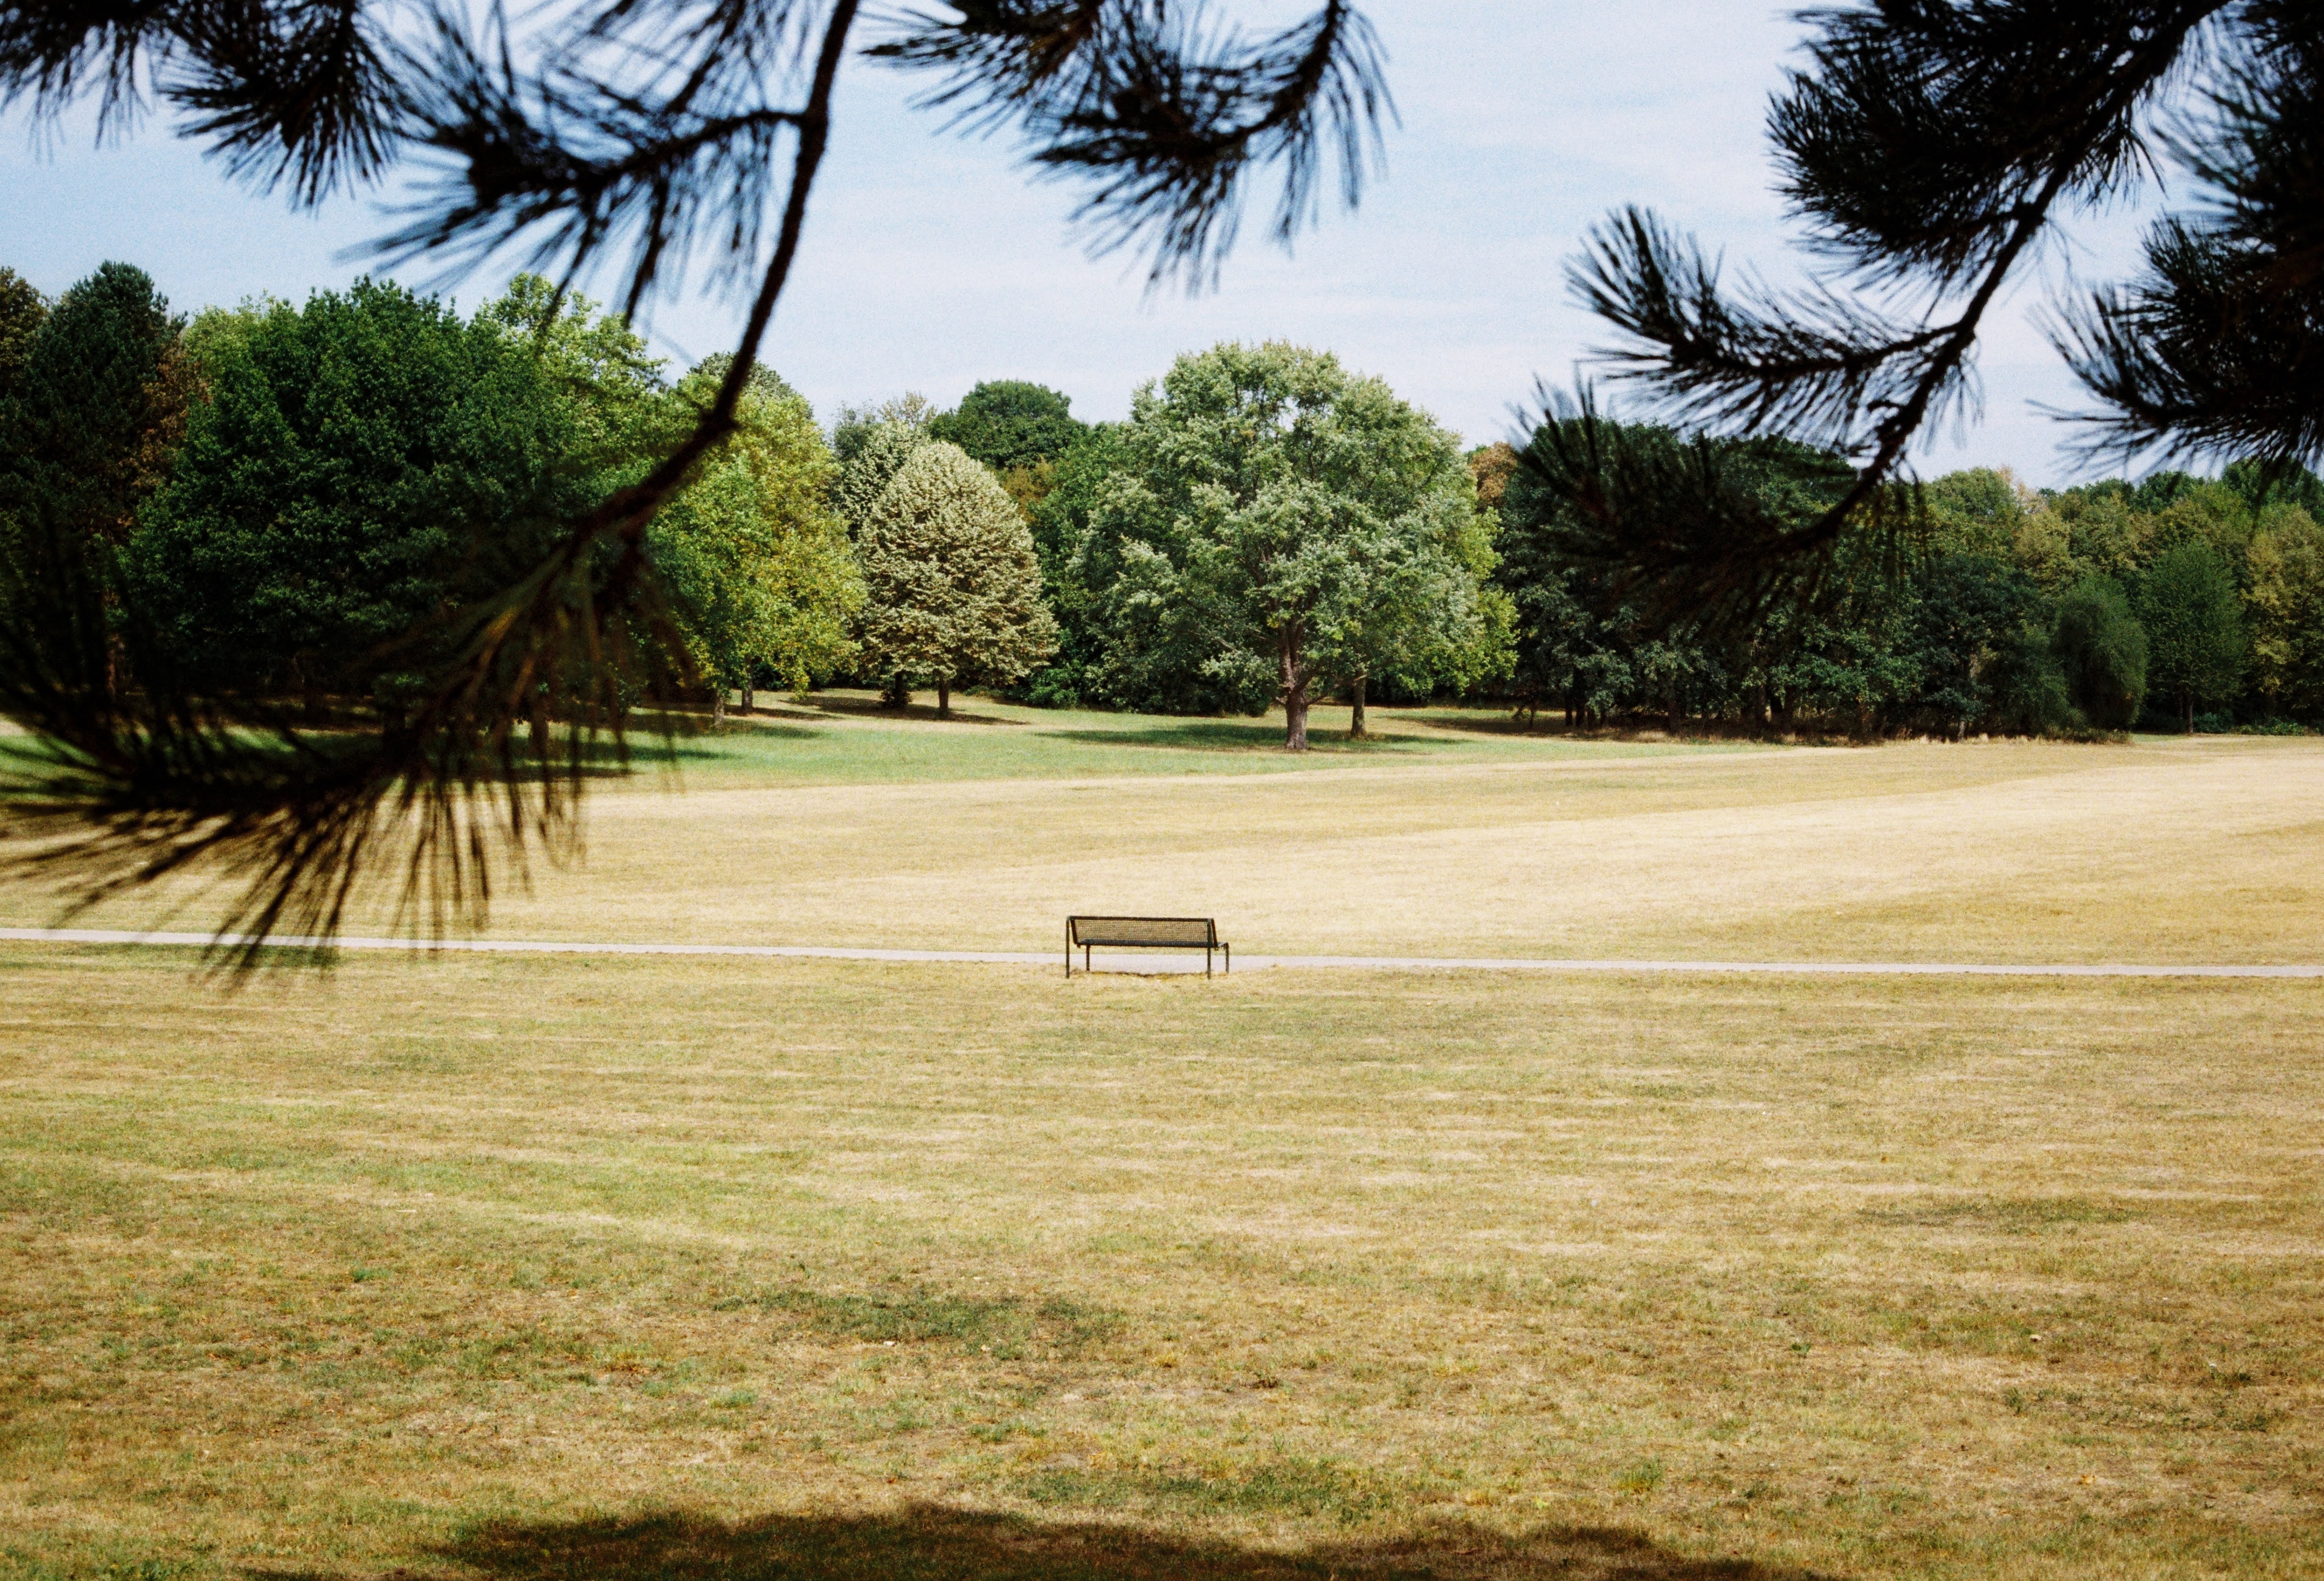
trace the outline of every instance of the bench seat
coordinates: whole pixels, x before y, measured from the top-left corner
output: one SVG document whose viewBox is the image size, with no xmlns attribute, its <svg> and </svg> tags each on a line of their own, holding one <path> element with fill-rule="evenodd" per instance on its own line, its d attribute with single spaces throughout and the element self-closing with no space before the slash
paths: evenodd
<svg viewBox="0 0 2324 1581">
<path fill-rule="evenodd" d="M 1068 979 L 1072 973 L 1072 950 L 1083 949 L 1084 971 L 1090 970 L 1090 951 L 1094 947 L 1141 949 L 1202 950 L 1205 956 L 1205 976 L 1212 975 L 1212 955 L 1215 951 L 1223 953 L 1226 971 L 1231 970 L 1231 947 L 1219 937 L 1215 918 L 1074 915 L 1067 919 L 1065 968 Z"/>
</svg>

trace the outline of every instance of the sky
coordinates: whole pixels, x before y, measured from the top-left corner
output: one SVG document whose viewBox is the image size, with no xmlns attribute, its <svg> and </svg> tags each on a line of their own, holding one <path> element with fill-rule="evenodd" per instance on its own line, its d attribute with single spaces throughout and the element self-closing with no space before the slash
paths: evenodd
<svg viewBox="0 0 2324 1581">
<path fill-rule="evenodd" d="M 1379 0 L 1367 9 L 1385 45 L 1399 121 L 1386 131 L 1386 170 L 1353 213 L 1332 211 L 1287 253 L 1271 243 L 1257 204 L 1214 290 L 1150 292 L 1136 258 L 1093 256 L 1071 221 L 1074 190 L 1032 179 L 1009 139 L 964 137 L 910 101 L 921 83 L 867 60 L 849 62 L 798 262 L 763 354 L 819 410 L 912 391 L 949 406 L 981 379 L 1024 378 L 1063 390 L 1084 419 L 1125 417 L 1133 391 L 1181 353 L 1230 339 L 1287 339 L 1332 350 L 1476 443 L 1511 437 L 1537 380 L 1569 388 L 1605 334 L 1570 298 L 1563 271 L 1593 223 L 1634 202 L 1778 281 L 1797 275 L 1764 129 L 1766 108 L 1805 32 L 1788 10 L 1748 3 Z M 515 263 L 500 260 L 445 280 L 426 266 L 381 270 L 365 244 L 388 229 L 392 190 L 338 197 L 313 213 L 237 185 L 158 115 L 103 146 L 82 114 L 44 135 L 18 114 L 0 117 L 0 260 L 52 295 L 108 259 L 141 264 L 182 312 L 266 292 L 295 301 L 371 270 L 475 306 L 501 290 Z M 2039 328 L 2042 306 L 2061 288 L 2129 273 L 2147 208 L 2084 216 L 1997 307 L 1980 352 L 1981 413 L 1929 437 L 1916 461 L 1924 472 L 1997 464 L 2036 483 L 2071 482 L 2089 471 L 2058 447 L 2070 430 L 2038 409 L 2083 404 Z M 654 307 L 648 329 L 656 349 L 682 363 L 731 345 L 742 305 L 693 284 Z M 1265 26 L 1286 14 L 1277 0 L 1221 0 L 1220 12 Z"/>
</svg>

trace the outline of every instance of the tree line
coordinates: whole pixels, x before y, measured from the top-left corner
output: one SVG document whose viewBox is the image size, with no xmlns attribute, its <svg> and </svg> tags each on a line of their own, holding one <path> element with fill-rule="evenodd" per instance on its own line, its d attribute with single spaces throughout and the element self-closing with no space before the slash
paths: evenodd
<svg viewBox="0 0 2324 1581">
<path fill-rule="evenodd" d="M 1738 608 L 1668 608 L 1599 547 L 1569 452 L 1598 427 L 1630 461 L 1709 468 L 1770 519 L 1812 522 L 1851 483 L 1845 459 L 1783 440 L 1722 440 L 1550 414 L 1524 442 L 1473 447 L 1329 354 L 1274 343 L 1190 353 L 1137 393 L 1126 422 L 1084 424 L 1060 392 L 1019 380 L 982 382 L 951 411 L 913 396 L 835 412 L 828 427 L 774 372 L 750 371 L 732 432 L 700 457 L 647 527 L 643 576 L 597 593 L 632 601 L 620 627 L 655 673 L 693 687 L 716 714 L 761 690 L 858 682 L 895 705 L 976 685 L 1037 704 L 1191 713 L 1286 712 L 1286 744 L 1304 749 L 1310 702 L 1344 696 L 1360 736 L 1368 701 L 1470 698 L 1588 726 L 1628 722 L 1867 734 L 2290 725 L 2324 721 L 2324 500 L 2315 477 L 2236 464 L 2215 480 L 2178 472 L 2038 492 L 1991 470 L 1954 473 L 1917 490 L 1913 531 L 1857 535 Z M 69 520 L 95 542 L 115 620 L 91 640 L 153 647 L 124 674 L 166 663 L 191 694 L 392 730 L 463 637 L 449 615 L 520 575 L 565 522 L 633 482 L 695 424 L 730 372 L 724 355 L 673 372 L 619 317 L 527 275 L 469 317 L 388 282 L 176 317 L 142 271 L 109 263 L 51 302 L 0 270 L 0 552 L 17 563 L 7 585 L 33 588 L 32 521 Z M 531 677 L 553 717 L 560 677 Z"/>
<path fill-rule="evenodd" d="M 1860 734 L 2297 728 L 2324 722 L 2324 493 L 2314 473 L 2236 462 L 2215 479 L 2177 471 L 2039 490 L 1991 468 L 1960 471 L 1894 492 L 1884 525 L 1861 524 L 1824 556 L 1775 563 L 1748 596 L 1675 602 L 1638 570 L 1633 548 L 1646 531 L 1633 511 L 1615 548 L 1606 543 L 1607 502 L 1627 482 L 1591 475 L 1619 468 L 1697 474 L 1699 492 L 1744 496 L 1743 513 L 1787 529 L 1812 523 L 1851 483 L 1845 459 L 1780 439 L 1714 439 L 1570 415 L 1545 420 L 1522 454 L 1503 445 L 1477 455 L 1484 497 L 1499 509 L 1501 582 L 1518 608 L 1512 694 L 1521 708 L 1557 708 L 1574 722 L 1647 718 Z M 1671 517 L 1651 530 L 1679 542 L 1694 522 L 1670 506 Z M 1628 493 L 1668 501 L 1684 494 L 1629 479 Z"/>
</svg>

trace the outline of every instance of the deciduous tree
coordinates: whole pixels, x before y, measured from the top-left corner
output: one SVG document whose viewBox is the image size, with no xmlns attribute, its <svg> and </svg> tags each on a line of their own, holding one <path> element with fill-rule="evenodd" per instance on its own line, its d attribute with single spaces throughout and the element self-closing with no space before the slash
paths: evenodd
<svg viewBox="0 0 2324 1581">
<path fill-rule="evenodd" d="M 2282 719 L 2324 719 L 2324 533 L 2307 509 L 2283 504 L 2264 510 L 2248 554 L 2250 584 L 2246 602 L 2250 638 L 2250 677 L 2256 700 L 2269 715 Z"/>
<path fill-rule="evenodd" d="M 2149 647 L 2146 633 L 2133 614 L 2128 596 L 2110 576 L 2091 575 L 2076 584 L 2058 601 L 2053 648 L 2064 666 L 2070 699 L 2089 722 L 2106 729 L 2127 730 L 2136 722 L 2148 688 Z"/>
<path fill-rule="evenodd" d="M 587 481 L 565 466 L 575 440 L 571 409 L 526 345 L 489 322 L 465 324 L 441 302 L 365 280 L 343 293 L 318 293 L 300 309 L 277 304 L 208 358 L 209 399 L 196 409 L 178 465 L 141 523 L 130 552 L 130 581 L 142 618 L 165 635 L 180 676 L 212 698 L 300 695 L 318 710 L 334 699 L 403 712 L 425 691 L 421 676 L 444 649 L 406 641 L 435 614 L 477 592 L 540 547 L 536 535 Z"/>
<path fill-rule="evenodd" d="M 33 336 L 47 314 L 48 306 L 41 292 L 13 270 L 0 266 L 0 401 L 5 401 L 29 354 Z"/>
<path fill-rule="evenodd" d="M 863 602 L 862 582 L 843 523 L 827 502 L 835 464 L 807 401 L 763 367 L 755 372 L 736 432 L 706 459 L 701 473 L 656 518 L 650 541 L 657 570 L 668 586 L 696 668 L 712 680 L 716 714 L 729 688 L 739 692 L 747 714 L 756 676 L 768 670 L 797 692 L 853 657 L 848 625 Z M 714 360 L 695 370 L 675 392 L 679 403 L 709 400 L 724 371 Z"/>
<path fill-rule="evenodd" d="M 852 536 L 860 538 L 877 501 L 914 452 L 929 441 L 925 427 L 892 418 L 839 430 L 845 443 L 838 451 L 838 464 L 832 486 L 832 502 Z"/>
<path fill-rule="evenodd" d="M 2140 576 L 2133 602 L 2147 635 L 2149 677 L 2153 689 L 2174 699 L 2185 730 L 2191 734 L 2199 706 L 2231 701 L 2241 679 L 2245 640 L 2241 611 L 2232 571 L 2209 545 L 2191 538 L 2163 552 Z"/>
<path fill-rule="evenodd" d="M 1024 381 L 990 381 L 978 383 L 954 410 L 937 415 L 927 427 L 931 437 L 958 445 L 968 455 L 1000 473 L 1060 461 L 1087 427 L 1070 416 L 1070 398 L 1047 387 Z"/>
<path fill-rule="evenodd" d="M 1330 354 L 1273 343 L 1222 345 L 1181 357 L 1161 381 L 1140 390 L 1122 437 L 1122 473 L 1103 490 L 1077 551 L 1077 577 L 1106 608 L 1108 667 L 1120 691 L 1154 690 L 1164 676 L 1198 676 L 1229 695 L 1273 696 L 1286 708 L 1286 749 L 1305 750 L 1311 692 L 1325 677 L 1360 678 L 1371 663 L 1400 656 L 1435 664 L 1471 638 L 1481 641 L 1485 602 L 1474 583 L 1482 548 L 1472 478 L 1453 438 L 1374 378 L 1351 376 Z M 1458 593 L 1451 615 L 1462 640 L 1447 640 L 1433 602 Z"/>
</svg>

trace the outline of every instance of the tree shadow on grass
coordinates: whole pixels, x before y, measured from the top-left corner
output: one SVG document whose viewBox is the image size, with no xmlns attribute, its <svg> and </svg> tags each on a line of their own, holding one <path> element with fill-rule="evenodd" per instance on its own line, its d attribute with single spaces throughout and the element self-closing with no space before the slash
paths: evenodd
<svg viewBox="0 0 2324 1581">
<path fill-rule="evenodd" d="M 708 764 L 729 760 L 730 754 L 720 749 L 720 743 L 761 739 L 808 741 L 821 739 L 823 732 L 799 725 L 760 724 L 752 729 L 715 732 L 706 724 L 697 729 L 681 731 L 667 738 L 651 732 L 633 731 L 625 745 L 600 736 L 582 745 L 580 776 L 589 779 L 626 777 L 696 764 Z"/>
<path fill-rule="evenodd" d="M 1739 727 L 1691 722 L 1679 734 L 1672 734 L 1662 724 L 1635 722 L 1616 725 L 1571 727 L 1545 713 L 1531 722 L 1506 715 L 1430 715 L 1425 722 L 1444 731 L 1500 738 L 1600 745 L 1644 745 L 1677 746 L 1765 742 L 1771 739 L 1762 732 Z"/>
<path fill-rule="evenodd" d="M 1201 720 L 1175 724 L 1120 730 L 1067 730 L 1044 732 L 1056 739 L 1096 746 L 1123 746 L 1200 751 L 1231 752 L 1284 751 L 1284 727 L 1279 723 Z M 1427 750 L 1426 743 L 1405 738 L 1370 737 L 1351 741 L 1342 732 L 1310 734 L 1310 750 L 1320 754 L 1406 755 Z"/>
<path fill-rule="evenodd" d="M 936 723 L 1022 727 L 1028 722 L 977 712 L 955 703 L 949 715 L 939 715 L 935 703 L 915 702 L 901 709 L 888 707 L 874 697 L 859 698 L 817 695 L 808 704 L 823 716 L 892 721 L 906 720 Z"/>
<path fill-rule="evenodd" d="M 1505 712 L 1429 712 L 1416 715 L 1417 721 L 1435 730 L 1469 734 L 1534 740 L 1587 738 L 1545 714 L 1530 721 Z"/>
<path fill-rule="evenodd" d="M 1625 1529 L 1545 1525 L 1513 1537 L 1456 1520 L 1398 1536 L 1324 1542 L 1289 1551 L 1179 1538 L 1126 1526 L 1037 1522 L 1015 1515 L 964 1512 L 924 1504 L 881 1515 L 764 1518 L 734 1525 L 684 1512 L 597 1521 L 485 1524 L 434 1551 L 454 1574 L 503 1581 L 1326 1581 L 1333 1576 L 1404 1581 L 1823 1581 L 1817 1572 L 1738 1558 L 1694 1559 Z M 270 1581 L 340 1581 L 318 1573 L 261 1572 Z M 430 1571 L 404 1569 L 397 1576 L 436 1581 Z"/>
</svg>

